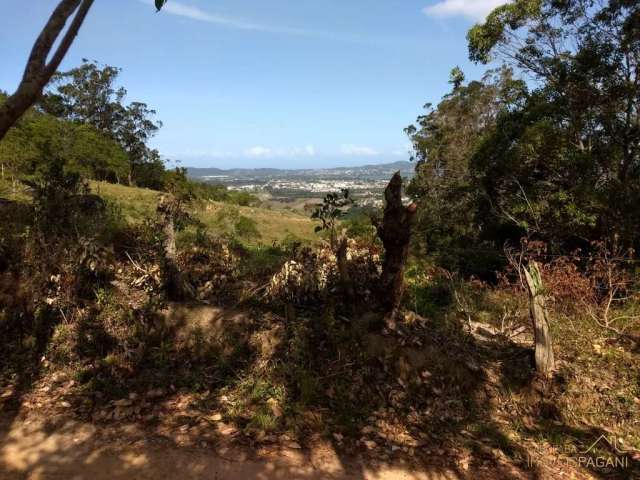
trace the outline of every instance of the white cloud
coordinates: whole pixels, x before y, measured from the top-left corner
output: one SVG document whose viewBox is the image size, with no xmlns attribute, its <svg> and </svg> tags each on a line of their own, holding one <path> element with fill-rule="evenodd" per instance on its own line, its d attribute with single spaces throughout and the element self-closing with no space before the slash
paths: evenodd
<svg viewBox="0 0 640 480">
<path fill-rule="evenodd" d="M 211 13 L 195 6 L 185 4 L 172 0 L 165 4 L 161 13 L 169 14 L 224 27 L 240 30 L 320 38 L 339 40 L 360 43 L 377 43 L 391 41 L 380 36 L 371 37 L 364 35 L 334 32 L 323 30 L 281 26 L 268 24 L 230 16 Z M 141 2 L 149 5 L 153 5 L 153 0 L 138 0 Z"/>
<path fill-rule="evenodd" d="M 434 4 L 426 7 L 422 10 L 426 15 L 434 17 L 445 17 L 464 16 L 476 20 L 484 20 L 489 13 L 495 8 L 508 2 L 508 0 L 441 0 Z"/>
<path fill-rule="evenodd" d="M 374 156 L 380 153 L 374 149 L 370 147 L 364 146 L 360 146 L 348 144 L 349 145 L 341 145 L 340 151 L 343 155 L 358 156 Z"/>
<path fill-rule="evenodd" d="M 285 148 L 273 148 L 261 146 L 256 146 L 246 149 L 242 155 L 250 158 L 289 158 L 312 157 L 316 155 L 316 148 L 312 145 L 308 145 L 303 147 Z"/>
<path fill-rule="evenodd" d="M 242 30 L 259 31 L 275 33 L 282 33 L 300 35 L 307 35 L 313 32 L 304 29 L 272 26 L 227 16 L 210 13 L 197 7 L 184 4 L 174 1 L 169 1 L 163 8 L 162 12 L 195 20 Z M 152 0 L 141 0 L 142 2 L 152 4 Z"/>
<path fill-rule="evenodd" d="M 260 146 L 256 146 L 250 148 L 245 151 L 245 155 L 249 157 L 256 158 L 262 158 L 274 155 L 273 154 L 273 150 L 269 148 Z"/>
<path fill-rule="evenodd" d="M 193 149 L 174 152 L 167 157 L 191 159 L 234 159 L 238 160 L 245 159 L 268 159 L 289 158 L 293 159 L 300 158 L 312 158 L 316 156 L 317 152 L 315 146 L 309 145 L 300 147 L 282 148 L 275 148 L 257 145 L 241 150 L 228 151 L 219 150 Z"/>
</svg>

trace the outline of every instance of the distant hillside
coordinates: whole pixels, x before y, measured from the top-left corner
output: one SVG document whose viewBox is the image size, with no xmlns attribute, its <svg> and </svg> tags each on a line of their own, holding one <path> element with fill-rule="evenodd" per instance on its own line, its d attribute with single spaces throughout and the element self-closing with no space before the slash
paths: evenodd
<svg viewBox="0 0 640 480">
<path fill-rule="evenodd" d="M 327 179 L 331 178 L 342 179 L 356 178 L 362 180 L 382 180 L 389 179 L 396 171 L 400 171 L 403 177 L 411 177 L 414 173 L 415 164 L 405 161 L 400 161 L 387 164 L 329 168 L 325 169 L 276 169 L 272 168 L 246 169 L 241 168 L 235 169 L 201 168 L 187 167 L 189 177 L 196 179 L 205 179 L 209 180 L 218 179 L 222 182 L 230 180 L 258 180 L 281 179 Z"/>
</svg>

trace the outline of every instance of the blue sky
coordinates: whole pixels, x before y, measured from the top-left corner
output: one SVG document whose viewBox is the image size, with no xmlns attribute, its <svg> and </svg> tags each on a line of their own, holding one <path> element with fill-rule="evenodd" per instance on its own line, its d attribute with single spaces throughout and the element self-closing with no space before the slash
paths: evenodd
<svg viewBox="0 0 640 480">
<path fill-rule="evenodd" d="M 149 0 L 97 0 L 61 69 L 73 68 L 86 58 L 124 68 L 120 81 L 129 91 L 128 101 L 141 100 L 156 109 L 165 126 L 152 142 L 163 155 L 189 166 L 299 168 L 376 163 L 408 159 L 408 143 L 402 128 L 413 122 L 425 102 L 435 102 L 448 90 L 447 77 L 452 67 L 459 64 L 471 79 L 479 77 L 485 68 L 468 63 L 465 36 L 467 29 L 504 0 L 170 0 L 162 13 L 155 14 Z M 57 3 L 53 0 L 1 0 L 0 33 L 0 89 L 14 91 L 35 37 Z"/>
</svg>

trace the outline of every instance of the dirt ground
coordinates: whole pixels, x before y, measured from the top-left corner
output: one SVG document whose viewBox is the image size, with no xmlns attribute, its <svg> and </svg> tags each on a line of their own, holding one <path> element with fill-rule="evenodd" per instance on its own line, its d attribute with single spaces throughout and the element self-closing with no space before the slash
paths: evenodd
<svg viewBox="0 0 640 480">
<path fill-rule="evenodd" d="M 525 473 L 506 464 L 488 464 L 461 466 L 444 458 L 435 457 L 429 464 L 415 465 L 376 462 L 370 459 L 341 457 L 329 443 L 318 440 L 305 448 L 278 445 L 258 447 L 221 442 L 216 444 L 192 438 L 182 432 L 168 433 L 151 432 L 135 424 L 100 426 L 60 416 L 42 416 L 31 414 L 27 417 L 4 417 L 0 422 L 0 480 L 32 480 L 50 479 L 89 480 L 150 479 L 188 479 L 192 478 L 218 480 L 253 479 L 300 479 L 309 480 L 322 479 L 345 480 L 365 479 L 394 480 L 423 480 L 527 478 L 587 478 L 574 472 L 554 471 Z"/>
<path fill-rule="evenodd" d="M 71 420 L 39 418 L 23 420 L 8 426 L 6 436 L 0 447 L 0 476 L 4 479 L 110 479 L 170 479 L 195 478 L 218 479 L 321 479 L 328 478 L 349 480 L 354 479 L 449 479 L 460 478 L 452 471 L 435 467 L 432 471 L 421 471 L 404 466 L 387 465 L 368 468 L 355 462 L 347 466 L 328 446 L 318 445 L 309 451 L 281 447 L 270 449 L 264 448 L 253 451 L 246 447 L 209 446 L 205 443 L 194 447 L 176 445 L 174 441 L 160 436 L 149 437 L 135 427 L 125 427 L 123 431 L 100 431 L 94 425 Z"/>
<path fill-rule="evenodd" d="M 587 471 L 554 461 L 553 453 L 529 444 L 519 446 L 522 455 L 535 455 L 534 463 L 524 468 L 523 463 L 495 448 L 490 437 L 474 437 L 475 452 L 464 446 L 463 432 L 442 444 L 440 435 L 428 436 L 414 448 L 401 449 L 396 443 L 375 442 L 365 435 L 362 440 L 343 439 L 337 433 L 316 433 L 292 437 L 287 433 L 263 435 L 252 434 L 241 429 L 218 411 L 199 407 L 198 395 L 177 389 L 156 389 L 97 405 L 85 405 L 87 397 L 74 394 L 75 382 L 60 372 L 44 372 L 35 382 L 0 389 L 0 480 L 68 479 L 72 480 L 165 479 L 217 479 L 310 480 L 320 479 L 349 480 L 361 479 L 402 480 L 587 479 L 596 478 Z M 168 311 L 169 322 L 182 326 L 181 334 L 188 335 L 188 328 L 199 329 L 215 335 L 230 329 L 246 330 L 247 317 L 240 312 L 223 312 L 209 307 L 177 308 Z M 397 358 L 402 363 L 419 369 L 425 349 L 401 348 L 387 338 L 372 336 L 367 342 L 374 351 L 371 355 Z"/>
</svg>

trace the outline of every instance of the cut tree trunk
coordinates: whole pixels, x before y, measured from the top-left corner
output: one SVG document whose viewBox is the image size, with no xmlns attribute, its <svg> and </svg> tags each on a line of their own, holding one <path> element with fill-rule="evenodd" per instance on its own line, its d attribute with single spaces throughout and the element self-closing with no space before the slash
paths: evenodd
<svg viewBox="0 0 640 480">
<path fill-rule="evenodd" d="M 285 305 L 285 317 L 288 323 L 292 323 L 296 321 L 297 317 L 296 309 L 295 305 L 291 302 L 287 302 Z"/>
<path fill-rule="evenodd" d="M 38 99 L 41 95 L 42 91 L 58 68 L 78 33 L 94 0 L 62 0 L 55 9 L 33 45 L 22 79 L 15 93 L 7 98 L 6 102 L 0 106 L 0 140 L 2 140 L 8 131 L 17 121 Z M 61 35 L 67 22 L 73 15 L 73 21 L 60 41 L 56 50 L 52 51 L 54 46 Z M 48 58 L 52 59 L 47 63 Z"/>
<path fill-rule="evenodd" d="M 541 274 L 538 264 L 532 260 L 527 268 L 523 268 L 529 295 L 530 305 L 530 313 L 533 324 L 535 336 L 535 361 L 536 369 L 540 374 L 549 375 L 553 370 L 555 365 L 552 341 L 549 325 L 549 318 L 545 303 L 544 293 Z"/>
<path fill-rule="evenodd" d="M 386 202 L 382 224 L 378 225 L 378 235 L 382 241 L 385 251 L 383 268 L 380 280 L 380 292 L 383 305 L 387 313 L 393 313 L 399 309 L 404 291 L 404 272 L 409 250 L 413 220 L 416 212 L 416 204 L 404 206 L 402 202 L 402 178 L 397 171 L 385 190 L 385 198 Z"/>
<path fill-rule="evenodd" d="M 175 219 L 179 212 L 180 207 L 176 199 L 169 195 L 162 195 L 159 200 L 157 210 L 161 228 L 164 236 L 163 245 L 163 279 L 168 298 L 176 301 L 183 300 L 188 297 L 193 295 L 193 290 L 190 285 L 186 282 L 178 267 L 177 258 Z"/>
<path fill-rule="evenodd" d="M 347 257 L 348 239 L 346 235 L 342 235 L 338 243 L 337 251 L 336 252 L 337 262 L 342 288 L 349 302 L 350 307 L 353 307 L 355 300 L 356 302 L 354 287 L 349 273 Z"/>
</svg>

